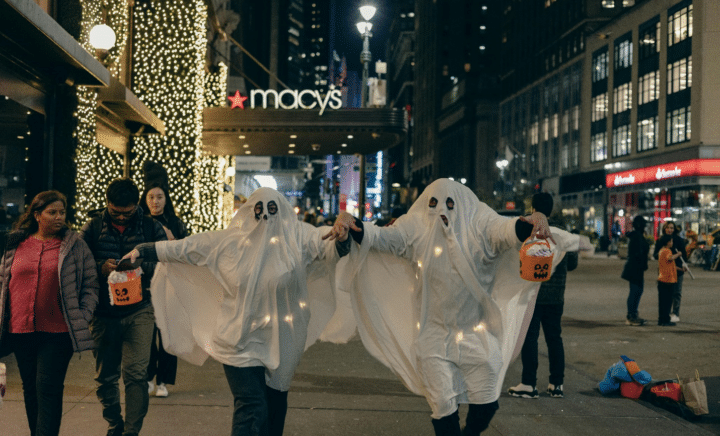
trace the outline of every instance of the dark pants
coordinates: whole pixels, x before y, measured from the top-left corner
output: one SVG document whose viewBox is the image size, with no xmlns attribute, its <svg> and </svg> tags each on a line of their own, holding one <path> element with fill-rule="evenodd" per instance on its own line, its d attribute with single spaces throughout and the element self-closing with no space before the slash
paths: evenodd
<svg viewBox="0 0 720 436">
<path fill-rule="evenodd" d="M 227 365 L 223 365 L 227 380 L 234 399 L 234 409 L 231 436 L 282 436 L 287 409 L 287 399 L 288 393 L 280 391 L 267 387 L 265 380 L 265 368 L 261 366 L 249 367 L 235 367 Z"/>
<path fill-rule="evenodd" d="M 658 281 L 658 324 L 662 324 L 670 322 L 670 312 L 672 301 L 672 296 L 676 283 L 667 283 Z"/>
<path fill-rule="evenodd" d="M 678 274 L 677 281 L 673 290 L 672 296 L 671 313 L 679 317 L 679 313 L 681 302 L 682 286 L 683 282 L 684 274 Z"/>
<path fill-rule="evenodd" d="M 432 422 L 434 430 L 436 436 L 477 436 L 489 427 L 490 422 L 499 408 L 499 403 L 496 401 L 488 404 L 469 404 L 468 414 L 467 415 L 465 428 L 461 431 L 460 428 L 458 410 L 452 414 L 439 419 L 433 419 Z"/>
<path fill-rule="evenodd" d="M 152 307 L 147 307 L 123 318 L 97 317 L 93 318 L 90 328 L 97 347 L 93 352 L 96 359 L 96 369 L 97 395 L 103 408 L 103 416 L 111 429 L 124 428 L 124 434 L 133 435 L 140 432 L 149 404 L 149 398 L 147 380 L 147 369 L 149 364 L 151 343 L 154 326 L 154 315 Z M 125 417 L 124 422 L 121 412 L 119 382 L 121 371 L 125 388 Z"/>
<path fill-rule="evenodd" d="M 635 319 L 639 317 L 638 309 L 642 294 L 643 294 L 644 286 L 643 280 L 638 283 L 629 282 L 630 289 L 627 301 L 627 319 L 631 320 Z"/>
<path fill-rule="evenodd" d="M 150 363 L 148 369 L 148 381 L 155 379 L 157 384 L 175 384 L 177 369 L 177 357 L 165 351 L 162 342 L 160 331 L 155 326 L 154 335 L 151 345 Z"/>
<path fill-rule="evenodd" d="M 73 353 L 72 342 L 69 333 L 57 333 L 35 332 L 33 333 L 9 334 L 9 339 L 14 352 L 22 382 L 25 407 L 30 430 L 32 436 L 58 436 L 62 417 L 64 382 L 69 363 Z"/>
<path fill-rule="evenodd" d="M 559 304 L 537 304 L 534 311 L 521 352 L 521 358 L 523 366 L 522 377 L 522 383 L 531 386 L 536 386 L 537 382 L 538 354 L 538 340 L 541 324 L 548 350 L 549 366 L 549 383 L 557 386 L 563 384 L 565 363 L 564 358 L 564 348 L 561 336 L 561 319 L 563 312 L 563 303 Z"/>
</svg>

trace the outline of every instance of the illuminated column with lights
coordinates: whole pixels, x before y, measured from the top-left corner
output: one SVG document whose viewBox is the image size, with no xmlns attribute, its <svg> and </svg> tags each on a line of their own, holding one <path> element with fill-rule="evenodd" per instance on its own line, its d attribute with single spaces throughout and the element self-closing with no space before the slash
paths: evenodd
<svg viewBox="0 0 720 436">
<path fill-rule="evenodd" d="M 78 98 L 78 106 L 74 114 L 77 122 L 74 133 L 77 142 L 75 161 L 76 165 L 75 184 L 77 193 L 75 204 L 77 225 L 81 226 L 87 221 L 89 211 L 105 207 L 105 191 L 110 181 L 123 175 L 123 156 L 99 144 L 96 139 L 96 119 L 97 93 L 94 89 L 79 86 L 77 94 Z M 83 0 L 80 42 L 91 53 L 96 52 L 90 43 L 89 33 L 95 26 L 105 24 L 112 29 L 116 37 L 115 45 L 104 53 L 103 62 L 114 77 L 121 75 L 121 65 L 118 61 L 125 49 L 128 37 L 129 19 L 128 0 L 120 0 L 109 2 L 106 6 L 95 0 Z"/>
<path fill-rule="evenodd" d="M 133 92 L 166 124 L 166 136 L 152 135 L 136 139 L 133 149 L 134 157 L 132 164 L 133 174 L 139 174 L 144 161 L 149 160 L 161 163 L 168 171 L 173 199 L 179 216 L 196 232 L 216 228 L 218 203 L 201 205 L 207 192 L 200 193 L 201 189 L 217 190 L 216 182 L 212 187 L 202 184 L 203 165 L 218 168 L 217 161 L 214 166 L 210 160 L 203 162 L 201 142 L 202 126 L 202 111 L 205 104 L 205 85 L 206 27 L 207 17 L 206 2 L 202 0 L 146 0 L 135 2 L 134 10 L 133 75 Z"/>
</svg>

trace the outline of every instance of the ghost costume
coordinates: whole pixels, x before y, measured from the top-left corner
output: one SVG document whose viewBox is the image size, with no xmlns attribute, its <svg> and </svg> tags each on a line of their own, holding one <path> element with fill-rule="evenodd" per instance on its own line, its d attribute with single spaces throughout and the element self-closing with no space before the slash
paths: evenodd
<svg viewBox="0 0 720 436">
<path fill-rule="evenodd" d="M 389 227 L 364 226 L 361 245 L 354 247 L 344 274 L 348 282 L 342 287 L 350 289 L 352 305 L 362 342 L 371 354 L 395 372 L 412 392 L 425 396 L 431 407 L 434 421 L 456 413 L 459 403 L 483 405 L 497 401 L 508 365 L 518 353 L 531 316 L 539 283 L 524 281 L 519 276 L 519 234 L 516 230 L 516 219 L 500 216 L 479 200 L 469 188 L 447 179 L 440 179 L 429 185 L 407 213 Z M 563 251 L 578 250 L 578 239 L 567 232 L 552 229 L 556 243 L 554 262 L 559 263 Z"/>
<path fill-rule="evenodd" d="M 233 388 L 233 379 L 242 380 L 242 375 L 231 377 L 230 371 L 240 368 L 255 368 L 264 372 L 267 387 L 286 394 L 296 367 L 304 350 L 315 341 L 334 311 L 334 263 L 339 257 L 335 244 L 321 240 L 327 230 L 299 222 L 287 200 L 274 189 L 260 188 L 252 194 L 246 203 L 240 208 L 229 229 L 195 235 L 182 240 L 155 244 L 159 264 L 152 283 L 152 298 L 163 343 L 168 351 L 192 363 L 201 365 L 208 355 L 225 365 L 226 373 L 238 406 L 238 396 Z M 233 434 L 256 434 L 254 429 L 236 429 L 233 419 Z"/>
</svg>

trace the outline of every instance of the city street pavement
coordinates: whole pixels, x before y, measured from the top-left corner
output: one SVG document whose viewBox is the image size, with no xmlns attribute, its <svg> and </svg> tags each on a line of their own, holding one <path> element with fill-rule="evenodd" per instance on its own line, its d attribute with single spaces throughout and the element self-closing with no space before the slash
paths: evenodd
<svg viewBox="0 0 720 436">
<path fill-rule="evenodd" d="M 506 378 L 498 412 L 484 435 L 704 435 L 720 434 L 720 289 L 720 273 L 694 268 L 697 280 L 685 279 L 680 323 L 675 327 L 657 327 L 656 261 L 651 262 L 639 311 L 650 322 L 644 327 L 625 326 L 625 302 L 628 291 L 627 283 L 619 278 L 623 261 L 602 253 L 581 259 L 579 268 L 568 275 L 563 330 L 566 354 L 565 399 L 555 399 L 543 394 L 547 383 L 547 358 L 542 336 L 538 387 L 540 399 L 514 399 L 506 394 L 507 388 L 520 382 L 520 361 L 512 363 Z M 395 376 L 366 353 L 359 340 L 354 339 L 348 345 L 316 344 L 306 352 L 294 378 L 290 393 L 285 435 L 398 435 L 431 436 L 430 410 L 424 399 L 408 392 Z M 228 435 L 230 429 L 232 400 L 221 366 L 210 359 L 200 368 L 180 361 L 177 384 L 169 388 L 168 398 L 152 398 L 142 435 Z M 606 371 L 623 354 L 633 358 L 657 380 L 691 376 L 697 369 L 707 384 L 710 414 L 694 423 L 645 402 L 616 397 L 603 397 L 596 388 Z M 61 436 L 105 435 L 106 428 L 94 390 L 94 362 L 91 353 L 83 353 L 81 358 L 73 357 L 66 382 L 64 415 Z M 0 413 L 0 436 L 29 436 L 17 368 L 11 356 L 0 360 L 8 364 L 8 393 Z M 460 407 L 463 420 L 466 408 Z"/>
</svg>

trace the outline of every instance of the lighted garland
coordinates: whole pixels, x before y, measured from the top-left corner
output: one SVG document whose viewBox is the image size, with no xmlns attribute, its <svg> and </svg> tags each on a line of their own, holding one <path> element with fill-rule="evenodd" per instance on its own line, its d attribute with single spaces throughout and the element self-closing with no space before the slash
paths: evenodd
<svg viewBox="0 0 720 436">
<path fill-rule="evenodd" d="M 235 167 L 234 157 L 228 156 L 216 156 L 203 152 L 201 159 L 197 189 L 199 196 L 201 216 L 210 223 L 211 228 L 226 228 L 233 214 L 233 193 L 224 189 L 226 185 L 230 187 L 234 186 L 234 175 L 227 177 L 227 170 L 230 166 Z M 227 103 L 226 93 L 228 68 L 225 64 L 221 63 L 215 67 L 211 67 L 205 76 L 204 96 L 206 107 L 224 107 Z"/>
<path fill-rule="evenodd" d="M 89 211 L 105 207 L 105 191 L 110 181 L 122 175 L 123 157 L 117 153 L 99 144 L 96 139 L 96 120 L 97 92 L 92 88 L 78 86 L 78 106 L 74 115 L 77 120 L 76 129 L 73 135 L 77 140 L 76 154 L 75 159 L 77 171 L 75 176 L 77 192 L 75 203 L 76 221 L 79 226 L 87 222 Z M 116 32 L 116 45 L 109 52 L 107 59 L 110 63 L 109 70 L 114 77 L 120 75 L 121 67 L 118 61 L 125 49 L 128 31 L 128 0 L 120 0 L 111 2 L 103 1 L 83 0 L 80 43 L 91 53 L 95 53 L 89 42 L 89 32 L 95 25 L 100 24 L 103 17 L 103 9 L 107 9 L 107 24 Z"/>
<path fill-rule="evenodd" d="M 200 204 L 206 193 L 201 193 L 197 182 L 202 178 L 200 172 L 203 165 L 201 149 L 202 111 L 204 104 L 204 94 L 207 16 L 205 3 L 201 0 L 144 0 L 135 2 L 134 14 L 133 71 L 134 92 L 165 124 L 166 136 L 154 135 L 136 138 L 133 149 L 134 158 L 131 164 L 133 174 L 140 174 L 143 161 L 150 160 L 162 163 L 168 171 L 174 204 L 180 217 L 196 232 L 215 228 L 212 217 L 202 211 Z"/>
</svg>

